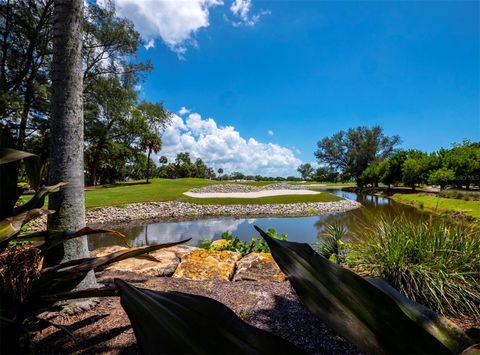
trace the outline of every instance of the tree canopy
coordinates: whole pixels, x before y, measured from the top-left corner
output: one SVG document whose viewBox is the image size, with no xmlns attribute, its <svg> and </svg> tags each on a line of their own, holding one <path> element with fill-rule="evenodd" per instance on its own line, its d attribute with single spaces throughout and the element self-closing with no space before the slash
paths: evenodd
<svg viewBox="0 0 480 355">
<path fill-rule="evenodd" d="M 324 164 L 334 169 L 339 171 L 344 179 L 354 179 L 360 187 L 363 185 L 362 176 L 363 171 L 371 164 L 385 159 L 391 156 L 394 152 L 396 147 L 400 142 L 400 137 L 395 135 L 391 137 L 385 135 L 382 128 L 379 126 L 368 127 L 363 126 L 355 128 L 351 128 L 346 131 L 340 131 L 329 137 L 325 137 L 317 143 L 318 150 L 314 153 L 320 164 Z"/>
</svg>

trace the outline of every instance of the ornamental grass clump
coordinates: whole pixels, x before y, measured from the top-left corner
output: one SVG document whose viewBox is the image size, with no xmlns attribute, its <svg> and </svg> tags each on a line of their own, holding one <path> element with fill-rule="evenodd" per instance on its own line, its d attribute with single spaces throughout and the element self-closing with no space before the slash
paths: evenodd
<svg viewBox="0 0 480 355">
<path fill-rule="evenodd" d="M 480 230 L 477 226 L 462 224 L 448 224 L 442 221 L 432 219 L 422 222 L 408 220 L 406 216 L 401 215 L 394 217 L 380 217 L 373 226 L 367 227 L 357 234 L 348 259 L 348 265 L 372 276 L 382 276 L 397 289 L 409 298 L 441 313 L 453 316 L 475 318 L 480 317 Z"/>
</svg>

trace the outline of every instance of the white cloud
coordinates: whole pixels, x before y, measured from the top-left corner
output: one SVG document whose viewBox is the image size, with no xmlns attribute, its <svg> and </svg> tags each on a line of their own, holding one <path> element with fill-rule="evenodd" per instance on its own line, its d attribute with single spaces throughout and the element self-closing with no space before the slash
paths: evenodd
<svg viewBox="0 0 480 355">
<path fill-rule="evenodd" d="M 185 151 L 189 152 L 193 159 L 200 158 L 215 169 L 223 168 L 226 174 L 235 171 L 239 171 L 249 175 L 280 176 L 296 175 L 296 168 L 302 163 L 290 149 L 277 144 L 260 142 L 253 138 L 244 139 L 233 126 L 219 127 L 213 118 L 204 119 L 197 113 L 191 113 L 184 119 L 177 115 L 173 115 L 171 124 L 167 127 L 162 137 L 163 147 L 158 156 L 164 155 L 168 157 L 169 161 L 173 161 L 178 153 Z"/>
<path fill-rule="evenodd" d="M 148 49 L 156 47 L 155 46 L 155 40 L 153 39 L 151 39 L 147 41 L 144 46 L 146 50 L 147 49 L 148 51 Z"/>
<path fill-rule="evenodd" d="M 272 130 L 268 130 L 267 134 L 270 136 L 273 136 L 274 134 Z"/>
<path fill-rule="evenodd" d="M 252 6 L 252 0 L 235 0 L 230 7 L 231 12 L 238 20 L 231 22 L 235 26 L 245 25 L 251 27 L 255 25 L 262 16 L 269 15 L 271 12 L 267 10 L 262 11 L 256 14 L 250 14 Z"/>
<path fill-rule="evenodd" d="M 178 110 L 179 115 L 183 116 L 184 115 L 190 113 L 190 109 L 189 109 L 184 106 L 182 106 L 179 111 Z"/>
<path fill-rule="evenodd" d="M 174 51 L 181 57 L 186 52 L 188 44 L 192 45 L 196 45 L 195 34 L 198 30 L 209 26 L 209 10 L 218 5 L 223 5 L 223 0 L 113 0 L 118 14 L 129 19 L 134 23 L 135 27 L 146 41 L 146 48 L 152 48 L 155 43 L 155 39 L 160 38 Z M 96 0 L 98 4 L 105 5 L 108 0 Z"/>
</svg>

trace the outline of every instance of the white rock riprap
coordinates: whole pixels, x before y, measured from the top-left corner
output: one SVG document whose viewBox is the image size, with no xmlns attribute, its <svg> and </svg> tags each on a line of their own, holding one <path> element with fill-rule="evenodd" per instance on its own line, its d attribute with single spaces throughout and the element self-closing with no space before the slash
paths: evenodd
<svg viewBox="0 0 480 355">
<path fill-rule="evenodd" d="M 131 204 L 124 208 L 116 207 L 104 207 L 93 210 L 86 213 L 86 223 L 91 226 L 106 225 L 110 225 L 120 223 L 127 223 L 132 221 L 177 218 L 196 218 L 205 216 L 236 216 L 240 217 L 279 216 L 310 216 L 349 211 L 361 207 L 360 203 L 350 200 L 342 200 L 333 202 L 296 203 L 286 204 L 256 204 L 226 205 L 203 205 L 173 201 L 167 202 L 135 203 Z M 46 219 L 37 219 L 32 227 L 32 230 L 39 230 L 45 227 L 46 223 Z"/>
<path fill-rule="evenodd" d="M 199 188 L 192 189 L 188 192 L 197 193 L 243 193 L 263 191 L 282 190 L 302 190 L 309 187 L 308 186 L 294 185 L 283 182 L 274 183 L 262 186 L 257 186 L 237 184 L 225 184 L 211 185 Z"/>
</svg>

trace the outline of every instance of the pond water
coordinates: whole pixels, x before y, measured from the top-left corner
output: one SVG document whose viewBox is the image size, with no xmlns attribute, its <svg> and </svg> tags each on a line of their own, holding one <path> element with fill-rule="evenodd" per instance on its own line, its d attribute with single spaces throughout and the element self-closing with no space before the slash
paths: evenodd
<svg viewBox="0 0 480 355">
<path fill-rule="evenodd" d="M 339 189 L 329 189 L 328 192 L 347 199 L 351 199 L 361 203 L 362 207 L 356 210 L 340 213 L 335 213 L 318 216 L 303 217 L 243 218 L 225 217 L 190 220 L 167 221 L 145 224 L 140 223 L 114 227 L 121 232 L 129 238 L 133 247 L 183 240 L 181 239 L 192 238 L 189 244 L 194 245 L 205 239 L 219 239 L 221 234 L 227 231 L 237 236 L 243 240 L 248 240 L 254 236 L 258 236 L 252 225 L 256 225 L 263 229 L 273 228 L 280 234 L 286 234 L 289 241 L 314 243 L 319 240 L 327 225 L 334 223 L 342 223 L 351 231 L 355 231 L 368 225 L 369 221 L 368 215 L 376 215 L 384 213 L 395 214 L 402 213 L 415 220 L 425 220 L 429 215 L 410 206 L 399 204 L 385 197 L 343 191 Z M 89 246 L 90 250 L 100 247 L 118 244 L 118 239 L 104 234 L 89 236 Z"/>
</svg>

